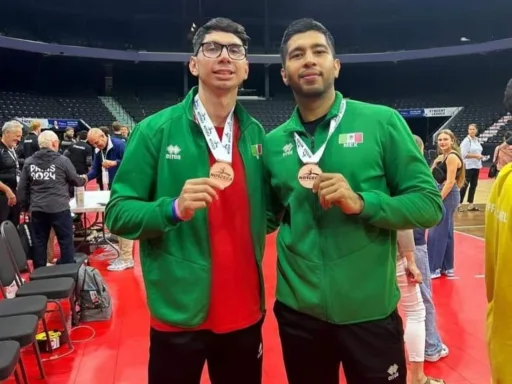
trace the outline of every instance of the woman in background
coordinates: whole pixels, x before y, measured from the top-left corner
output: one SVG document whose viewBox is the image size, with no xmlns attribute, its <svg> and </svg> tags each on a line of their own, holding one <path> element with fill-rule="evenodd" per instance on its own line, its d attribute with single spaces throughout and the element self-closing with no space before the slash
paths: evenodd
<svg viewBox="0 0 512 384">
<path fill-rule="evenodd" d="M 403 230 L 397 232 L 397 244 L 398 248 L 397 257 L 397 281 L 401 294 L 399 305 L 405 314 L 406 319 L 404 337 L 407 349 L 410 366 L 409 372 L 411 379 L 410 384 L 444 384 L 444 380 L 427 377 L 424 372 L 426 330 L 425 323 L 425 308 L 420 291 L 419 284 L 422 284 L 422 275 L 415 263 L 414 252 L 415 247 L 413 234 L 413 230 Z"/>
<path fill-rule="evenodd" d="M 415 247 L 414 252 L 415 262 L 418 269 L 422 276 L 422 283 L 419 287 L 425 309 L 425 361 L 432 362 L 436 362 L 449 355 L 449 348 L 443 342 L 439 334 L 436 321 L 436 312 L 433 300 L 431 279 L 426 238 L 426 229 L 422 228 L 415 228 L 413 231 Z M 422 140 L 419 136 L 414 135 L 414 138 L 420 152 L 423 153 L 424 148 L 424 144 Z"/>
<path fill-rule="evenodd" d="M 493 159 L 493 163 L 495 163 L 497 168 L 498 173 L 503 167 L 512 162 L 512 131 L 507 131 L 504 136 L 504 140 L 502 144 L 498 145 L 495 149 Z"/>
<path fill-rule="evenodd" d="M 468 127 L 468 134 L 461 143 L 460 149 L 463 161 L 464 161 L 466 183 L 460 188 L 460 205 L 463 204 L 466 192 L 469 188 L 468 195 L 468 211 L 478 211 L 479 209 L 474 206 L 474 198 L 478 182 L 480 170 L 482 167 L 482 162 L 483 156 L 482 154 L 483 148 L 477 136 L 478 130 L 476 124 L 470 124 Z M 461 205 L 458 211 L 463 211 L 462 205 Z"/>
<path fill-rule="evenodd" d="M 427 242 L 429 260 L 431 275 L 432 279 L 438 278 L 443 274 L 449 277 L 454 277 L 454 227 L 453 216 L 460 202 L 460 188 L 465 184 L 465 175 L 464 166 L 456 138 L 450 130 L 445 129 L 440 131 L 437 137 L 438 150 L 440 154 L 434 161 L 431 167 L 434 178 L 438 184 L 444 204 L 445 211 L 441 222 L 435 227 L 429 230 Z"/>
</svg>

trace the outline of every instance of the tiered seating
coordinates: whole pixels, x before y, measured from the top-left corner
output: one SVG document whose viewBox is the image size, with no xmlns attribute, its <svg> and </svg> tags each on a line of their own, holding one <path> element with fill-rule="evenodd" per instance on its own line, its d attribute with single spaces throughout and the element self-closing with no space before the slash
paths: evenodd
<svg viewBox="0 0 512 384">
<path fill-rule="evenodd" d="M 242 104 L 252 116 L 258 120 L 267 132 L 281 124 L 288 119 L 295 105 L 294 101 L 288 100 L 256 101 L 249 101 L 243 100 Z"/>
<path fill-rule="evenodd" d="M 9 92 L 0 92 L 0 120 L 5 121 L 15 117 L 36 118 L 61 119 L 82 119 L 91 126 L 110 125 L 115 119 L 110 112 L 96 96 L 92 94 L 74 97 L 40 95 L 27 93 Z"/>
<path fill-rule="evenodd" d="M 503 135 L 495 137 L 497 130 L 486 132 L 486 130 L 499 120 L 503 113 L 504 107 L 498 103 L 494 104 L 489 104 L 485 105 L 479 104 L 467 105 L 462 112 L 459 113 L 450 124 L 450 128 L 456 135 L 459 139 L 463 139 L 467 134 L 467 128 L 469 124 L 476 124 L 479 129 L 481 141 L 490 143 L 501 142 Z"/>
<path fill-rule="evenodd" d="M 480 134 L 480 138 L 481 142 L 492 144 L 498 144 L 502 142 L 506 131 L 512 131 L 512 116 L 508 114 L 498 119 L 498 121 L 493 124 L 482 133 Z"/>
<path fill-rule="evenodd" d="M 132 92 L 127 92 L 119 93 L 116 97 L 117 100 L 136 122 L 139 122 L 148 116 L 177 103 L 180 98 L 175 93 L 158 90 L 153 90 L 147 89 L 136 93 Z"/>
</svg>

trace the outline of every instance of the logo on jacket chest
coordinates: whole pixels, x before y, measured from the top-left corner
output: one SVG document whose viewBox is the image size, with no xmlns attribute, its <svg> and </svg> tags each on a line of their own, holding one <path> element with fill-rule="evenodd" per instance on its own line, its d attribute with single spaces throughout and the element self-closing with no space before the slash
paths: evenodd
<svg viewBox="0 0 512 384">
<path fill-rule="evenodd" d="M 358 147 L 358 145 L 363 143 L 364 142 L 364 138 L 363 133 L 359 132 L 355 133 L 341 134 L 339 136 L 338 143 L 343 146 L 347 148 L 354 147 Z"/>
<path fill-rule="evenodd" d="M 175 145 L 169 145 L 167 148 L 167 150 L 166 159 L 177 160 L 181 160 L 181 154 L 180 156 L 181 149 L 179 146 Z"/>
</svg>

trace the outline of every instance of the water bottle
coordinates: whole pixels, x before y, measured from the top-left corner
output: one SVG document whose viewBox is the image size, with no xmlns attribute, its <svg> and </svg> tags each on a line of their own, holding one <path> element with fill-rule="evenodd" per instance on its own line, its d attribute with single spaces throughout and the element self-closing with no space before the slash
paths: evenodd
<svg viewBox="0 0 512 384">
<path fill-rule="evenodd" d="M 75 194 L 76 206 L 79 207 L 84 207 L 85 202 L 84 199 L 85 189 L 82 185 L 81 187 L 75 187 Z"/>
<path fill-rule="evenodd" d="M 109 189 L 109 177 L 108 170 L 104 168 L 102 170 L 102 179 L 103 189 L 104 191 L 108 191 Z"/>
</svg>

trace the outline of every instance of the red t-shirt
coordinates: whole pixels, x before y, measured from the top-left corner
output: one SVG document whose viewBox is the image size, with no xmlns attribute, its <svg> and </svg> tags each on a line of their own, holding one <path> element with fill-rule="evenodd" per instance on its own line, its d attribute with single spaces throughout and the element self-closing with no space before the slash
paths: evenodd
<svg viewBox="0 0 512 384">
<path fill-rule="evenodd" d="M 237 145 L 240 134 L 238 125 L 235 121 L 232 165 L 235 176 L 232 184 L 224 190 L 218 192 L 220 198 L 213 202 L 208 209 L 208 218 L 210 233 L 211 261 L 211 271 L 212 275 L 210 305 L 206 321 L 198 327 L 192 329 L 173 326 L 152 318 L 151 325 L 154 329 L 161 331 L 175 331 L 208 330 L 218 333 L 227 333 L 248 327 L 256 323 L 261 319 L 260 298 L 260 284 L 253 244 L 250 222 L 250 210 L 244 165 Z M 210 152 L 210 165 L 215 164 L 215 159 Z M 223 133 L 223 128 L 216 128 L 220 138 Z"/>
</svg>

